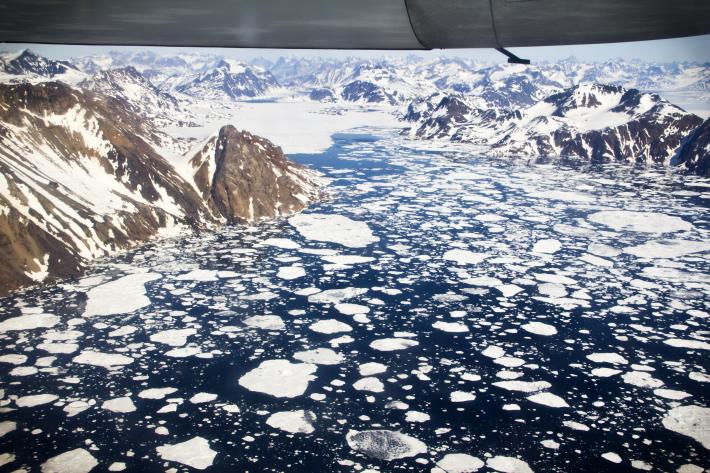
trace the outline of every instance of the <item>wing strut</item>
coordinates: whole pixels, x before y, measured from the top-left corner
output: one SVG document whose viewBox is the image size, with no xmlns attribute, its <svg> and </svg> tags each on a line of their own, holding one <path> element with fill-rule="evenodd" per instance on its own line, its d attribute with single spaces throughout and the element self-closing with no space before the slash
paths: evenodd
<svg viewBox="0 0 710 473">
<path fill-rule="evenodd" d="M 528 59 L 523 59 L 514 54 L 506 49 L 501 47 L 502 48 L 496 48 L 497 51 L 503 54 L 508 57 L 508 63 L 515 64 L 520 64 L 529 65 L 531 61 Z"/>
</svg>

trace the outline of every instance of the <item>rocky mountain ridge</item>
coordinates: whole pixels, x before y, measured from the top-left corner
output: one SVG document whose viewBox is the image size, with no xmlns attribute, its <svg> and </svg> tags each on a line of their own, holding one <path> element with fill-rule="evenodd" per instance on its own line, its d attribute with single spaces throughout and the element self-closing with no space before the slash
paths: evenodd
<svg viewBox="0 0 710 473">
<path fill-rule="evenodd" d="M 482 108 L 463 94 L 434 94 L 429 99 L 412 102 L 402 118 L 412 124 L 405 133 L 419 139 L 443 139 L 486 146 L 490 154 L 501 156 L 553 157 L 571 157 L 583 159 L 593 163 L 620 162 L 646 164 L 680 164 L 682 160 L 674 159 L 684 141 L 702 122 L 701 118 L 666 101 L 659 96 L 617 86 L 597 84 L 583 84 L 550 95 L 527 107 L 514 109 L 498 108 Z"/>
</svg>

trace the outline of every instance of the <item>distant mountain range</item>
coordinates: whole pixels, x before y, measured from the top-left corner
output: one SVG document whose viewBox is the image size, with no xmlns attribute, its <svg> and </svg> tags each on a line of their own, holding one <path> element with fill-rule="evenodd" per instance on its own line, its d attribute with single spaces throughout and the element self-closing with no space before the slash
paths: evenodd
<svg viewBox="0 0 710 473">
<path fill-rule="evenodd" d="M 501 156 L 556 156 L 577 157 L 594 163 L 617 162 L 656 164 L 670 164 L 681 145 L 704 122 L 701 118 L 667 102 L 657 95 L 611 85 L 586 84 L 572 87 L 549 95 L 528 106 L 517 108 L 482 108 L 462 94 L 436 94 L 411 104 L 403 118 L 413 124 L 407 132 L 410 136 L 423 139 L 443 139 L 486 146 L 491 154 Z M 673 164 L 685 164 L 688 159 L 676 160 Z"/>
</svg>

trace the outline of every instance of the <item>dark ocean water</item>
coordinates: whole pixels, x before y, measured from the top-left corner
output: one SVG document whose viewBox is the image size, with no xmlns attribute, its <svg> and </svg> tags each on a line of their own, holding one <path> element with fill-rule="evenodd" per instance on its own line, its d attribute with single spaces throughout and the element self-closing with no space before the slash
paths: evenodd
<svg viewBox="0 0 710 473">
<path fill-rule="evenodd" d="M 329 199 L 308 209 L 305 214 L 340 215 L 366 224 L 376 241 L 358 248 L 306 238 L 286 220 L 163 241 L 93 264 L 84 279 L 30 291 L 0 300 L 0 320 L 39 311 L 60 317 L 53 327 L 4 332 L 0 355 L 23 354 L 25 368 L 48 356 L 57 357 L 34 373 L 18 377 L 15 364 L 0 363 L 3 421 L 16 421 L 16 429 L 2 436 L 0 452 L 15 456 L 1 471 L 37 471 L 47 459 L 81 447 L 99 462 L 95 472 L 122 461 L 129 471 L 191 471 L 190 467 L 160 458 L 155 448 L 201 436 L 217 454 L 208 471 L 431 471 L 446 454 L 464 453 L 486 461 L 494 457 L 519 458 L 535 472 L 625 472 L 653 466 L 653 471 L 674 471 L 685 463 L 710 468 L 710 455 L 698 441 L 664 428 L 661 421 L 675 406 L 709 406 L 707 377 L 710 292 L 708 252 L 710 187 L 707 182 L 654 170 L 631 170 L 616 166 L 582 169 L 557 165 L 514 164 L 474 157 L 462 149 L 437 149 L 377 134 L 341 134 L 324 154 L 291 156 L 330 177 Z M 328 347 L 344 357 L 340 365 L 319 365 L 303 394 L 288 398 L 255 392 L 237 382 L 265 360 L 294 360 L 295 352 Z M 144 285 L 149 304 L 129 313 L 84 317 L 91 289 L 127 275 L 147 272 L 157 275 Z M 427 453 L 385 462 L 356 451 L 345 439 L 348 431 L 396 430 L 424 442 Z M 342 313 L 334 304 L 309 301 L 306 290 L 361 288 L 360 294 L 339 301 L 367 307 L 366 320 Z M 308 410 L 313 433 L 289 433 L 266 424 L 272 413 Z M 107 368 L 76 363 L 73 358 L 86 350 L 132 357 L 131 364 Z M 357 391 L 358 367 L 370 361 L 387 365 L 386 373 L 372 375 L 384 385 L 382 392 Z M 189 356 L 169 356 L 174 347 L 150 338 L 168 329 L 194 329 L 183 346 Z M 416 347 L 386 352 L 371 348 L 372 341 L 392 337 L 418 341 Z M 280 316 L 284 325 L 281 329 L 250 328 L 243 321 L 262 313 Z M 317 321 L 332 319 L 348 324 L 352 331 L 324 335 L 308 328 Z M 492 384 L 508 380 L 550 383 L 534 392 L 513 391 Z M 137 410 L 127 414 L 102 409 L 105 400 L 130 396 Z M 16 407 L 17 396 L 54 393 L 56 401 L 34 407 Z M 77 345 L 71 353 L 50 353 L 37 346 L 47 339 Z M 332 264 L 321 251 L 372 259 L 354 264 Z M 552 393 L 567 406 L 553 407 L 526 399 L 537 392 Z M 162 400 L 138 397 L 145 388 L 176 388 Z M 279 267 L 301 266 L 306 275 L 292 280 L 279 278 Z M 301 247 L 291 249 L 263 243 L 272 238 L 287 239 Z M 194 404 L 188 399 L 200 392 L 217 395 L 212 402 Z M 532 333 L 521 327 L 536 321 L 555 334 Z M 616 354 L 624 363 L 588 359 L 594 354 Z M 436 321 L 467 328 L 457 333 L 434 328 Z M 474 394 L 474 401 L 451 402 L 454 391 Z M 65 408 L 72 402 L 87 409 L 70 418 Z M 132 334 L 109 336 L 120 327 L 134 327 Z M 621 464 L 601 457 L 608 451 L 620 455 Z M 269 380 L 278 389 L 291 382 L 276 377 Z M 141 299 L 133 288 L 124 293 L 129 300 Z M 177 406 L 174 412 L 156 412 L 170 403 Z M 540 247 L 552 254 L 532 249 L 541 240 L 550 240 Z M 601 376 L 599 367 L 619 371 Z M 597 218 L 599 212 L 625 212 Z M 223 406 L 238 406 L 239 412 L 228 412 Z"/>
</svg>

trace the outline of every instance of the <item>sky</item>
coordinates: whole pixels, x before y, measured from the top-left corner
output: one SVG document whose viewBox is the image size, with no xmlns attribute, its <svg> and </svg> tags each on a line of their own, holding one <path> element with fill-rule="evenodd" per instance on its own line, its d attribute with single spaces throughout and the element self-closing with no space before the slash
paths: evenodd
<svg viewBox="0 0 710 473">
<path fill-rule="evenodd" d="M 103 53 L 113 50 L 152 51 L 168 55 L 180 52 L 209 52 L 240 60 L 249 60 L 257 57 L 274 58 L 281 56 L 313 57 L 312 56 L 341 58 L 355 56 L 371 58 L 376 57 L 416 54 L 425 57 L 460 57 L 493 62 L 505 62 L 506 57 L 491 49 L 459 49 L 424 51 L 373 51 L 351 50 L 285 50 L 263 49 L 211 48 L 177 48 L 57 45 L 0 43 L 0 51 L 7 52 L 28 48 L 41 55 L 55 59 L 63 59 Z M 660 62 L 683 61 L 710 62 L 710 35 L 672 39 L 608 44 L 515 48 L 510 48 L 517 56 L 535 61 L 554 61 L 572 56 L 582 61 L 600 61 L 619 58 L 626 60 L 637 59 Z"/>
</svg>

